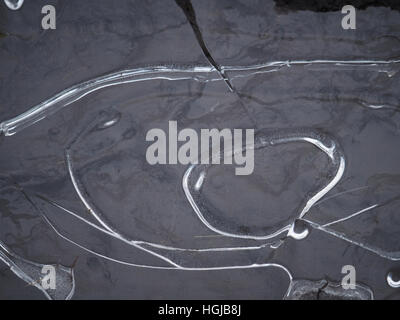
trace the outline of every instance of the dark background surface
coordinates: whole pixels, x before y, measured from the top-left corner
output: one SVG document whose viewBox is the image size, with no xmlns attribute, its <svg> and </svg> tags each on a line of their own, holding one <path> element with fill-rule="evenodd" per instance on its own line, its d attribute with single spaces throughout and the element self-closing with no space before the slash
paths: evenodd
<svg viewBox="0 0 400 320">
<path fill-rule="evenodd" d="M 171 118 L 189 127 L 273 128 L 303 126 L 322 128 L 339 140 L 350 163 L 346 175 L 332 194 L 367 185 L 391 185 L 389 192 L 394 198 L 399 185 L 399 117 L 397 111 L 362 108 L 356 103 L 358 99 L 398 106 L 399 74 L 388 80 L 384 75 L 365 72 L 310 72 L 300 69 L 278 75 L 263 75 L 233 82 L 238 91 L 257 98 L 260 104 L 232 95 L 223 82 L 208 85 L 157 82 L 99 92 L 13 137 L 0 137 L 0 172 L 2 176 L 0 199 L 0 238 L 18 254 L 33 261 L 71 265 L 77 256 L 75 299 L 281 299 L 289 283 L 283 271 L 269 268 L 228 271 L 162 271 L 134 268 L 113 263 L 87 253 L 59 238 L 25 200 L 7 185 L 10 176 L 30 192 L 43 194 L 79 211 L 84 211 L 68 180 L 63 155 L 68 139 L 84 127 L 102 110 L 115 106 L 123 115 L 124 121 L 110 130 L 115 149 L 95 145 L 109 132 L 89 136 L 80 145 L 84 151 L 78 163 L 82 177 L 97 204 L 126 232 L 144 232 L 152 240 L 183 246 L 210 245 L 220 240 L 209 237 L 199 244 L 193 235 L 210 235 L 207 230 L 193 226 L 196 222 L 179 185 L 185 167 L 154 169 L 143 165 L 143 133 Z M 371 6 L 357 11 L 357 30 L 343 30 L 341 26 L 342 13 L 336 10 L 337 4 L 319 9 L 298 0 L 286 5 L 281 1 L 194 1 L 191 6 L 196 17 L 189 22 L 182 8 L 173 1 L 94 0 L 90 1 L 51 1 L 27 0 L 19 11 L 11 11 L 0 3 L 0 121 L 9 119 L 71 85 L 118 70 L 156 65 L 198 66 L 210 64 L 210 57 L 216 66 L 243 66 L 278 60 L 327 59 L 345 60 L 360 59 L 385 60 L 399 58 L 400 14 L 393 6 Z M 325 162 L 306 148 L 286 147 L 266 164 L 262 165 L 267 154 L 259 154 L 254 180 L 245 181 L 214 199 L 216 207 L 227 204 L 235 216 L 247 211 L 252 218 L 268 225 L 263 215 L 270 214 L 273 221 L 291 214 L 310 186 L 324 178 Z M 286 240 L 274 254 L 272 260 L 287 266 L 296 278 L 313 280 L 328 279 L 340 283 L 342 265 L 353 264 L 357 271 L 357 281 L 370 287 L 378 299 L 399 299 L 399 292 L 386 284 L 386 272 L 397 268 L 398 264 L 314 229 L 304 241 Z M 378 212 L 382 218 L 371 217 L 361 218 L 339 229 L 354 239 L 390 251 L 399 251 L 399 220 L 396 216 L 399 206 L 396 202 Z M 42 294 L 16 277 L 5 265 L 0 265 L 0 299 L 43 298 Z M 363 193 L 357 198 L 345 198 L 313 212 L 316 221 L 348 214 L 370 205 L 375 193 Z M 41 30 L 41 6 L 53 4 L 57 11 L 57 30 Z M 106 240 L 81 234 L 82 240 L 111 252 L 125 253 L 123 248 Z M 112 161 L 89 163 L 103 149 Z M 119 138 L 133 128 L 137 133 L 132 140 Z M 242 193 L 242 188 L 254 187 L 255 193 Z M 272 180 L 260 183 L 265 174 Z M 258 262 L 264 262 L 269 256 L 260 256 Z M 181 98 L 164 98 L 179 93 Z M 242 102 L 248 107 L 244 114 Z"/>
</svg>

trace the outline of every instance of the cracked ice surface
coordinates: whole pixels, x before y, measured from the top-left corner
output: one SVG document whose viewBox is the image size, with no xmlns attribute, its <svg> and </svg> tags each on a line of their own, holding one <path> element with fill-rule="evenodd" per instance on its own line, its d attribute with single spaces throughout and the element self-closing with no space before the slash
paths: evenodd
<svg viewBox="0 0 400 320">
<path fill-rule="evenodd" d="M 325 280 L 318 281 L 296 280 L 292 284 L 288 293 L 285 299 L 290 300 L 352 300 L 373 300 L 373 295 L 372 291 L 368 288 L 364 286 L 360 285 L 356 285 L 355 289 L 343 289 L 340 284 L 331 283 Z"/>
<path fill-rule="evenodd" d="M 14 273 L 29 285 L 34 286 L 44 293 L 48 299 L 61 300 L 68 300 L 72 298 L 75 288 L 75 283 L 73 271 L 71 268 L 67 268 L 61 265 L 49 264 L 45 266 L 52 266 L 55 271 L 55 288 L 47 288 L 42 285 L 43 276 L 42 270 L 45 265 L 33 262 L 22 258 L 12 252 L 4 244 L 0 243 L 0 259 L 9 266 L 13 273 Z"/>
<path fill-rule="evenodd" d="M 210 277 L 209 282 L 234 275 L 236 281 L 255 284 L 243 275 L 251 275 L 266 282 L 256 291 L 262 297 L 282 298 L 294 290 L 295 294 L 364 299 L 371 298 L 370 287 L 378 297 L 388 295 L 399 283 L 393 262 L 398 259 L 398 171 L 399 155 L 395 147 L 398 140 L 398 115 L 399 61 L 384 55 L 369 55 L 352 59 L 313 57 L 303 53 L 296 40 L 296 58 L 271 59 L 272 55 L 257 55 L 257 61 L 245 61 L 253 56 L 229 56 L 230 63 L 224 63 L 217 49 L 212 44 L 207 50 L 218 61 L 208 66 L 203 57 L 191 66 L 161 63 L 153 67 L 113 67 L 108 70 L 123 70 L 100 76 L 85 71 L 86 82 L 77 81 L 76 75 L 65 75 L 55 87 L 48 88 L 31 109 L 25 102 L 13 115 L 2 118 L 0 148 L 7 157 L 0 165 L 3 174 L 12 176 L 27 196 L 20 204 L 7 192 L 2 192 L 3 223 L 26 241 L 23 246 L 8 232 L 1 235 L 16 248 L 30 247 L 36 254 L 40 247 L 62 257 L 61 252 L 82 255 L 87 263 L 77 267 L 89 279 L 96 276 L 100 286 L 122 296 L 130 294 L 115 285 L 115 279 L 127 281 L 131 274 L 146 274 L 159 280 L 147 285 L 138 277 L 132 277 L 139 287 L 163 286 L 167 278 L 199 284 L 198 277 Z M 258 135 L 255 154 L 255 173 L 248 177 L 235 176 L 231 165 L 203 167 L 149 165 L 146 161 L 146 132 L 153 128 L 167 128 L 169 120 L 177 121 L 179 128 L 256 128 Z M 47 230 L 46 236 L 54 239 L 54 249 L 47 243 L 35 248 L 30 236 L 21 226 L 27 211 L 34 222 Z M 344 292 L 339 288 L 341 268 L 349 259 L 356 265 L 360 291 Z M 161 28 L 152 32 L 168 37 L 179 32 L 191 40 L 193 27 L 178 16 L 172 31 Z M 83 296 L 93 294 L 93 281 L 82 279 Z M 198 28 L 205 44 L 214 36 L 203 27 Z M 205 18 L 197 3 L 192 10 L 198 10 L 196 24 Z M 232 289 L 215 287 L 209 294 L 221 291 L 227 296 Z M 377 266 L 377 277 L 369 277 L 369 265 Z M 100 70 L 103 65 L 91 66 L 87 70 Z M 239 35 L 249 41 L 255 34 Z M 186 59 L 198 59 L 187 52 Z M 288 39 L 283 36 L 280 40 L 284 46 Z M 69 16 L 67 4 L 62 13 Z M 322 280 L 328 275 L 336 281 Z M 131 266 L 119 273 L 121 266 Z M 22 202 L 29 208 L 21 211 Z"/>
<path fill-rule="evenodd" d="M 68 175 L 75 193 L 91 217 L 91 221 L 39 194 L 37 196 L 48 205 L 60 209 L 71 217 L 99 232 L 121 241 L 129 248 L 139 249 L 163 261 L 167 266 L 144 264 L 141 260 L 128 261 L 95 251 L 87 236 L 88 232 L 80 232 L 80 238 L 85 240 L 77 240 L 61 231 L 67 229 L 64 223 L 57 227 L 45 212 L 39 209 L 44 218 L 59 236 L 82 249 L 88 252 L 121 264 L 149 268 L 191 270 L 221 270 L 264 267 L 277 267 L 286 271 L 292 284 L 293 275 L 284 265 L 266 261 L 258 264 L 258 252 L 267 248 L 274 250 L 280 249 L 268 243 L 204 248 L 191 248 L 190 234 L 186 240 L 179 244 L 175 241 L 168 243 L 163 239 L 148 241 L 148 236 L 142 228 L 129 225 L 129 232 L 111 222 L 119 219 L 109 211 L 104 209 L 94 200 L 102 199 L 112 203 L 107 197 L 124 195 L 125 191 L 115 192 L 123 185 L 123 181 L 128 179 L 128 185 L 141 187 L 145 177 L 138 179 L 136 174 L 130 179 L 129 171 L 118 174 L 123 180 L 112 183 L 114 190 L 110 190 L 97 198 L 93 196 L 98 190 L 89 188 L 88 184 L 106 185 L 101 174 L 104 165 L 108 166 L 111 158 L 115 163 L 115 154 L 122 168 L 132 169 L 128 165 L 122 166 L 123 161 L 136 159 L 142 168 L 147 168 L 140 156 L 143 152 L 133 149 L 129 140 L 134 139 L 140 134 L 133 123 L 144 124 L 152 121 L 148 114 L 131 108 L 132 115 L 124 116 L 122 107 L 114 106 L 107 110 L 103 110 L 74 135 L 70 136 L 69 141 L 64 147 Z M 188 168 L 183 175 L 183 187 L 189 201 L 201 222 L 212 231 L 218 233 L 227 238 L 242 238 L 252 242 L 275 238 L 284 232 L 288 232 L 295 219 L 302 219 L 315 204 L 340 182 L 345 170 L 345 151 L 337 151 L 340 143 L 310 129 L 285 129 L 277 128 L 266 132 L 259 131 L 255 146 L 256 150 L 268 147 L 277 148 L 281 144 L 309 143 L 326 154 L 331 163 L 322 175 L 328 177 L 327 182 L 318 189 L 313 185 L 314 193 L 307 192 L 302 201 L 304 205 L 293 218 L 292 222 L 267 235 L 255 234 L 248 228 L 239 227 L 233 231 L 221 231 L 231 227 L 230 218 L 216 217 L 221 214 L 218 209 L 206 209 L 205 202 L 200 194 L 193 198 L 193 192 L 199 193 L 200 189 L 191 187 L 190 176 L 196 166 Z M 147 69 L 127 70 L 79 84 L 66 90 L 12 119 L 2 122 L 0 126 L 5 136 L 11 136 L 34 125 L 66 107 L 72 107 L 76 103 L 95 91 L 105 88 L 151 81 L 172 82 L 178 81 L 178 85 L 192 81 L 212 87 L 221 83 L 220 79 L 213 75 L 213 69 L 202 68 L 186 69 L 158 67 Z M 325 68 L 330 65 L 344 67 L 362 71 L 366 68 L 378 73 L 385 69 L 397 68 L 398 61 L 365 62 L 361 61 L 308 61 L 305 65 L 323 64 Z M 178 107 L 174 115 L 183 125 L 196 127 L 198 120 L 208 116 L 209 112 L 199 116 L 187 117 L 191 109 L 182 114 Z M 368 210 L 362 210 L 356 213 L 321 226 L 314 222 L 306 220 L 313 227 L 323 231 L 330 225 L 340 223 Z M 154 175 L 153 169 L 148 167 L 150 178 L 147 183 L 155 187 L 161 183 L 159 174 L 166 174 L 160 166 L 158 175 Z M 167 109 L 157 107 L 155 111 L 161 115 L 158 124 L 151 124 L 149 128 L 162 126 L 162 122 L 171 117 Z M 224 95 L 215 93 L 209 95 L 210 99 L 218 97 L 219 109 L 226 107 L 232 116 L 234 111 L 229 103 L 221 105 Z M 327 233 L 366 249 L 369 245 L 351 240 L 351 233 L 345 238 L 335 233 Z M 168 185 L 179 180 L 179 171 L 169 173 Z M 81 171 L 77 173 L 73 157 L 82 160 Z M 238 72 L 263 68 L 258 66 L 239 69 L 225 68 Z M 170 222 L 169 218 L 165 219 L 166 211 L 160 211 L 160 221 Z M 185 103 L 186 95 L 178 95 L 178 103 Z M 250 251 L 253 255 L 240 258 L 240 253 Z M 210 224 L 209 218 L 221 225 L 217 228 Z M 127 101 L 134 106 L 137 97 L 133 100 L 126 95 Z M 251 71 L 242 78 L 260 75 Z M 397 258 L 389 253 L 385 258 L 393 259 Z M 274 228 L 267 221 L 264 228 Z M 139 107 L 149 109 L 149 104 L 143 104 Z M 139 120 L 143 113 L 147 121 Z M 180 194 L 170 195 L 178 200 Z M 73 228 L 76 237 L 78 228 Z M 201 241 L 196 242 L 195 246 L 200 246 Z M 204 209 L 209 217 L 205 219 Z M 264 66 L 269 69 L 271 62 Z M 222 117 L 219 121 L 223 122 L 227 120 Z M 142 150 L 141 142 L 136 142 Z M 293 65 L 305 63 L 293 62 Z M 279 68 L 271 72 L 280 72 Z M 130 193 L 131 197 L 135 197 L 135 193 Z M 165 188 L 159 192 L 169 191 Z M 377 205 L 367 208 L 374 209 Z M 202 91 L 202 97 L 207 95 Z M 192 91 L 189 96 L 196 94 Z"/>
</svg>

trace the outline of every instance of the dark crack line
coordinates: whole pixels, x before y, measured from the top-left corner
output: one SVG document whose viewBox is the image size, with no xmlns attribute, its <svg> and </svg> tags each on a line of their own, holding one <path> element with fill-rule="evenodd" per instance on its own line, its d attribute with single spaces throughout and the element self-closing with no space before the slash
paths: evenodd
<svg viewBox="0 0 400 320">
<path fill-rule="evenodd" d="M 217 70 L 221 77 L 225 82 L 231 92 L 236 94 L 242 107 L 251 121 L 255 128 L 258 129 L 257 123 L 256 121 L 249 111 L 247 107 L 243 102 L 240 94 L 236 91 L 231 82 L 229 78 L 219 64 L 215 60 L 212 56 L 206 45 L 204 40 L 200 29 L 198 25 L 195 12 L 190 0 L 175 0 L 176 4 L 181 8 L 191 26 L 197 40 L 197 41 L 209 63 Z"/>
<path fill-rule="evenodd" d="M 233 87 L 229 79 L 224 72 L 220 66 L 214 59 L 208 49 L 204 41 L 202 34 L 198 25 L 194 9 L 190 1 L 191 0 L 175 0 L 176 4 L 181 8 L 185 15 L 192 28 L 198 42 L 204 54 L 209 62 L 219 73 L 227 85 L 230 91 L 234 92 Z"/>
<path fill-rule="evenodd" d="M 320 296 L 322 292 L 323 293 L 325 288 L 327 288 L 329 284 L 329 281 L 326 281 L 326 282 L 322 287 L 318 289 L 316 297 L 317 300 L 320 300 Z"/>
</svg>

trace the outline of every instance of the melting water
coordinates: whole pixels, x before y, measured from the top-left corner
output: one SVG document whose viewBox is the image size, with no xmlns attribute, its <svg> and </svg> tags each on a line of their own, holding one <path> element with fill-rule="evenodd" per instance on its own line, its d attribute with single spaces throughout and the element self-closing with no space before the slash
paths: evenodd
<svg viewBox="0 0 400 320">
<path fill-rule="evenodd" d="M 371 70 L 384 73 L 390 78 L 397 72 L 400 64 L 399 60 L 379 61 L 339 61 L 323 60 L 301 61 L 279 61 L 256 66 L 240 67 L 222 67 L 218 70 L 214 67 L 179 68 L 159 67 L 127 70 L 96 78 L 76 85 L 63 91 L 16 117 L 0 123 L 0 132 L 7 136 L 11 136 L 81 99 L 87 95 L 103 88 L 159 79 L 170 80 L 191 80 L 204 83 L 214 81 L 223 81 L 217 71 L 223 71 L 232 82 L 236 79 L 262 73 L 277 72 L 285 68 L 302 67 L 324 69 L 352 70 L 356 69 Z M 199 249 L 187 249 L 138 240 L 127 237 L 105 219 L 104 215 L 93 205 L 91 200 L 81 188 L 81 184 L 75 173 L 72 157 L 72 147 L 79 139 L 79 135 L 66 147 L 65 154 L 69 176 L 77 194 L 87 210 L 97 223 L 89 221 L 78 214 L 49 199 L 40 196 L 41 200 L 60 210 L 71 218 L 93 231 L 102 233 L 133 248 L 138 249 L 162 261 L 166 266 L 149 265 L 112 258 L 111 256 L 100 253 L 66 236 L 42 210 L 43 217 L 59 236 L 87 251 L 115 262 L 138 267 L 196 271 L 273 267 L 284 271 L 290 280 L 289 293 L 295 285 L 292 275 L 288 268 L 280 264 L 272 263 L 258 263 L 250 262 L 245 259 L 240 263 L 242 252 L 260 252 L 265 249 L 272 251 L 279 249 L 282 240 L 253 246 L 219 247 Z M 374 208 L 374 205 L 339 220 L 320 225 L 304 218 L 312 207 L 317 203 L 340 181 L 346 166 L 345 156 L 338 143 L 335 139 L 313 129 L 303 128 L 301 129 L 281 129 L 259 132 L 254 149 L 270 148 L 280 144 L 293 143 L 309 143 L 325 154 L 330 161 L 331 181 L 305 200 L 301 209 L 293 222 L 269 234 L 241 233 L 234 225 L 225 230 L 223 225 L 213 225 L 209 219 L 213 213 L 201 203 L 201 191 L 209 166 L 201 165 L 193 165 L 188 168 L 182 179 L 184 193 L 200 221 L 209 229 L 225 237 L 249 239 L 261 241 L 276 237 L 286 231 L 288 236 L 297 240 L 305 239 L 310 232 L 310 227 L 315 228 L 364 248 L 388 259 L 399 259 L 352 240 L 341 234 L 326 228 L 331 225 L 349 219 Z M 31 281 L 32 276 L 24 272 L 21 267 L 16 273 L 17 257 L 2 246 L 1 259 L 8 264 L 18 276 Z M 97 129 L 103 130 L 111 127 L 120 121 L 121 115 L 114 110 Z M 374 109 L 385 108 L 386 104 L 378 105 L 365 103 L 364 107 Z M 207 258 L 200 261 L 210 261 L 199 266 L 196 259 L 202 256 Z M 396 282 L 388 274 L 388 283 L 393 286 Z M 63 272 L 73 277 L 73 272 L 60 267 Z M 64 296 L 69 298 L 73 294 L 73 287 L 68 295 Z M 224 265 L 225 261 L 231 261 L 229 265 Z"/>
</svg>

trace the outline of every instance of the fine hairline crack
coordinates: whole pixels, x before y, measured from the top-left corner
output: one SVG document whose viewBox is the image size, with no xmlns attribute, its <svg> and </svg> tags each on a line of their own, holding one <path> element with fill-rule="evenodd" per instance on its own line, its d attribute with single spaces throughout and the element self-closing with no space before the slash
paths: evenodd
<svg viewBox="0 0 400 320">
<path fill-rule="evenodd" d="M 196 15 L 194 9 L 190 0 L 175 0 L 176 4 L 181 8 L 191 26 L 196 38 L 198 43 L 202 50 L 206 58 L 209 62 L 217 71 L 228 87 L 229 91 L 237 95 L 239 103 L 244 110 L 254 126 L 258 128 L 256 121 L 249 111 L 247 106 L 243 103 L 241 95 L 236 91 L 231 82 L 228 76 L 226 75 L 224 70 L 215 60 L 208 49 L 203 38 L 202 34 L 197 22 Z"/>
</svg>

